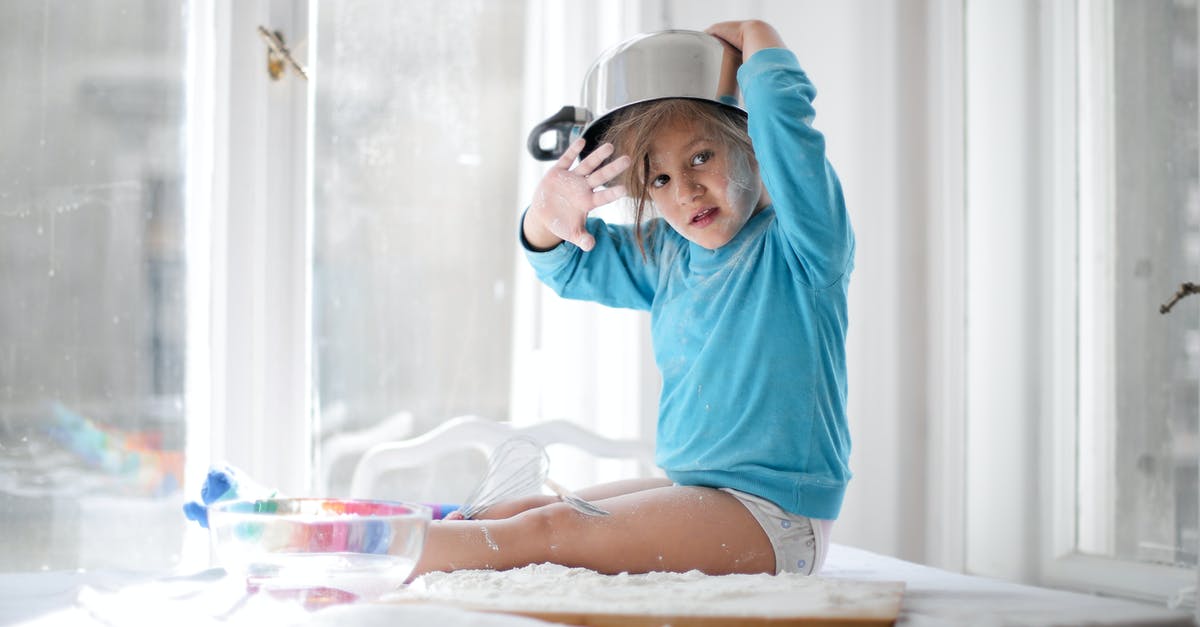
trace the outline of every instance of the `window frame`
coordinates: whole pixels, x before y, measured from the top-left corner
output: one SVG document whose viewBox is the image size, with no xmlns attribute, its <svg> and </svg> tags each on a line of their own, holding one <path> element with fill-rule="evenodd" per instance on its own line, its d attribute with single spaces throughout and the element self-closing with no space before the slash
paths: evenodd
<svg viewBox="0 0 1200 627">
<path fill-rule="evenodd" d="M 1112 347 L 1086 345 L 1079 339 L 1090 332 L 1080 324 L 1079 308 L 1091 306 L 1081 298 L 1092 272 L 1105 272 L 1089 265 L 1081 229 L 1094 229 L 1099 238 L 1110 228 L 1114 208 L 1111 137 L 1113 108 L 1111 98 L 1093 98 L 1097 94 L 1112 94 L 1112 0 L 1078 0 L 1044 5 L 1039 36 L 1052 68 L 1041 77 L 1041 124 L 1045 128 L 1043 153 L 1052 156 L 1041 192 L 1045 207 L 1071 207 L 1072 211 L 1045 211 L 1047 235 L 1043 243 L 1052 274 L 1041 295 L 1046 308 L 1048 334 L 1043 356 L 1049 370 L 1042 432 L 1043 490 L 1040 579 L 1045 584 L 1091 592 L 1112 594 L 1163 603 L 1179 598 L 1183 589 L 1197 584 L 1196 570 L 1085 554 L 1077 551 L 1081 507 L 1103 515 L 1104 504 L 1082 503 L 1078 484 L 1081 455 L 1094 454 L 1112 463 L 1111 437 L 1090 429 L 1080 418 L 1083 412 L 1109 411 L 1110 401 L 1082 397 L 1080 385 L 1084 377 L 1111 378 L 1111 368 L 1092 369 L 1088 363 L 1112 363 Z M 1111 316 L 1101 316 L 1095 324 L 1112 326 Z M 1102 60 L 1087 68 L 1079 62 L 1086 58 Z M 1091 300 L 1105 301 L 1105 294 L 1098 293 Z"/>
<path fill-rule="evenodd" d="M 929 250 L 926 268 L 930 294 L 928 330 L 929 346 L 928 392 L 930 420 L 927 438 L 929 454 L 926 469 L 929 496 L 926 508 L 926 564 L 958 572 L 965 570 L 966 550 L 966 519 L 965 478 L 968 461 L 965 447 L 967 423 L 966 408 L 966 285 L 965 112 L 965 0 L 932 3 L 928 23 L 931 36 L 927 60 L 931 89 L 928 114 L 931 196 L 928 231 Z"/>
<path fill-rule="evenodd" d="M 272 0 L 262 3 L 194 3 L 188 6 L 187 174 L 186 211 L 188 274 L 188 348 L 186 390 L 187 435 L 185 493 L 197 494 L 210 464 L 222 460 L 242 469 L 263 484 L 294 495 L 309 492 L 315 479 L 310 377 L 309 250 L 311 216 L 309 115 L 312 95 L 307 83 L 289 69 L 280 81 L 271 81 L 266 72 L 266 46 L 256 30 L 260 24 L 287 34 L 291 50 L 304 64 L 307 34 L 316 8 L 307 0 Z M 191 524 L 184 542 L 182 567 L 209 562 L 205 531 Z"/>
<path fill-rule="evenodd" d="M 1080 430 L 1079 411 L 1090 411 L 1094 403 L 1080 398 L 1080 282 L 1090 280 L 1080 259 L 1080 229 L 1105 220 L 1082 220 L 1081 207 L 1111 207 L 1111 193 L 1101 187 L 1085 187 L 1089 180 L 1112 180 L 1092 173 L 1112 168 L 1110 161 L 1090 159 L 1105 152 L 1106 130 L 1111 128 L 1110 103 L 1079 96 L 1081 81 L 1108 80 L 1103 73 L 1082 76 L 1078 64 L 1080 43 L 1111 56 L 1110 44 L 1096 33 L 1110 32 L 1111 1 L 1078 0 L 1055 2 L 967 2 L 967 10 L 986 15 L 966 18 L 966 127 L 967 160 L 967 397 L 965 570 L 973 573 L 1160 603 L 1175 601 L 1199 578 L 1195 570 L 1082 554 L 1075 548 L 1080 519 L 1079 480 L 1080 451 L 1097 450 L 1079 440 L 1104 436 Z M 991 447 L 1027 448 L 1038 470 L 1022 470 L 1015 457 L 1001 465 L 981 454 Z M 1019 329 L 1018 336 L 1001 334 L 977 316 L 995 308 L 1025 319 L 1005 322 Z M 1016 130 L 997 134 L 971 132 L 1004 114 Z M 1015 269 L 996 267 L 1017 256 L 1028 256 L 1038 262 Z M 996 218 L 995 209 L 1027 205 L 1035 210 Z M 1021 179 L 1007 182 L 1018 193 L 997 186 L 996 171 Z M 1025 268 L 1028 286 L 1005 274 Z M 981 254 L 976 243 L 998 238 Z M 971 189 L 973 183 L 982 183 L 986 190 Z"/>
<path fill-rule="evenodd" d="M 1079 228 L 1096 222 L 1081 219 L 1081 206 L 1111 206 L 1112 194 L 1104 188 L 1085 187 L 1090 180 L 1112 180 L 1088 173 L 1112 168 L 1110 161 L 1082 160 L 1103 151 L 1111 118 L 1080 95 L 1081 82 L 1089 88 L 1106 76 L 1080 73 L 1078 61 L 1081 54 L 1113 54 L 1095 34 L 1104 31 L 1113 0 L 1000 3 L 964 0 L 965 80 L 964 95 L 966 291 L 964 352 L 966 401 L 963 570 L 973 574 L 1162 603 L 1182 600 L 1184 590 L 1197 584 L 1197 570 L 1086 555 L 1077 551 L 1079 453 L 1096 450 L 1095 445 L 1081 446 L 1080 437 L 1095 439 L 1097 434 L 1079 430 L 1079 414 L 1093 406 L 1080 400 L 1080 272 L 1094 270 L 1081 262 Z"/>
</svg>

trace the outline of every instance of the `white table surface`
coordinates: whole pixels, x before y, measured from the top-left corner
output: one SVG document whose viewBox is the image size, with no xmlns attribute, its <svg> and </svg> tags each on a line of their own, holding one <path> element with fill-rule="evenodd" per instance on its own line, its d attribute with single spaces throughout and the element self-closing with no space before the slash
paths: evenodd
<svg viewBox="0 0 1200 627">
<path fill-rule="evenodd" d="M 821 576 L 866 580 L 886 580 L 905 581 L 906 589 L 898 625 L 914 627 L 1096 625 L 1139 627 L 1146 626 L 1193 626 L 1192 613 L 1131 601 L 1017 584 L 945 571 L 842 545 L 834 544 Z"/>
<path fill-rule="evenodd" d="M 247 599 L 239 588 L 215 570 L 182 577 L 156 578 L 148 575 L 114 571 L 92 572 L 0 573 L 0 625 L 149 625 L 175 627 L 194 625 L 275 625 L 336 626 L 451 625 L 469 627 L 513 627 L 546 626 L 541 621 L 511 616 L 468 612 L 451 608 L 363 603 L 341 605 L 310 612 L 297 605 L 260 595 Z M 907 586 L 898 625 L 906 627 L 1092 625 L 1152 626 L 1193 626 L 1192 614 L 1125 600 L 1034 587 L 957 574 L 837 544 L 832 547 L 822 576 L 860 580 L 904 581 Z"/>
</svg>

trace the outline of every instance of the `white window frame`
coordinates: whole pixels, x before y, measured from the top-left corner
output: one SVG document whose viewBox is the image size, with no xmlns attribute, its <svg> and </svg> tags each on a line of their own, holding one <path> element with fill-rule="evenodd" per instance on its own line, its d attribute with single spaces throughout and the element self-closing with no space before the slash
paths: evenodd
<svg viewBox="0 0 1200 627">
<path fill-rule="evenodd" d="M 1033 293 L 1034 262 L 1041 251 L 1034 246 L 1041 216 L 1033 188 L 1038 178 L 1037 113 L 1027 94 L 1033 94 L 1036 42 L 1030 29 L 1038 9 L 1033 3 L 968 0 L 964 8 L 964 91 L 965 303 L 965 377 L 964 570 L 970 573 L 1029 583 L 1035 581 L 1038 537 L 1035 429 L 1038 422 L 1037 392 L 1043 377 L 1038 363 L 1037 294 Z"/>
<path fill-rule="evenodd" d="M 1111 106 L 1078 96 L 1081 83 L 1088 91 L 1108 83 L 1104 73 L 1080 75 L 1079 56 L 1113 53 L 1096 34 L 1110 33 L 1111 0 L 1062 0 L 1038 3 L 967 0 L 965 23 L 966 266 L 966 381 L 964 570 L 975 574 L 1164 603 L 1198 580 L 1195 570 L 1098 557 L 1077 551 L 1079 453 L 1107 455 L 1107 435 L 1080 431 L 1078 416 L 1099 404 L 1077 398 L 1081 377 L 1105 376 L 1080 362 L 1105 359 L 1104 350 L 1081 356 L 1079 318 L 1079 307 L 1098 305 L 1079 302 L 1081 272 L 1104 271 L 1079 248 L 1079 228 L 1103 228 L 1112 210 L 1110 192 L 1089 182 L 1111 180 L 1112 161 L 1093 157 L 1112 153 L 1102 142 L 1111 137 Z M 1092 65 L 1110 72 L 1111 63 Z"/>
<path fill-rule="evenodd" d="M 259 24 L 284 33 L 293 52 L 303 65 L 312 48 L 304 45 L 310 26 L 308 0 L 269 0 L 250 2 L 191 2 L 188 15 L 187 166 L 186 213 L 188 276 L 187 439 L 185 489 L 190 498 L 198 494 L 210 462 L 226 461 L 242 469 L 260 482 L 290 494 L 306 494 L 314 484 L 309 293 L 311 210 L 309 115 L 312 95 L 308 83 L 289 69 L 280 81 L 271 81 L 266 70 L 266 46 L 257 31 Z M 183 566 L 207 562 L 207 536 L 193 524 L 185 540 Z"/>
<path fill-rule="evenodd" d="M 930 193 L 927 273 L 931 298 L 929 304 L 928 390 L 929 406 L 927 475 L 929 496 L 926 511 L 926 563 L 961 573 L 965 567 L 966 386 L 965 381 L 966 312 L 965 187 L 965 125 L 964 0 L 931 3 L 928 21 L 930 48 L 927 58 L 931 90 L 929 120 Z"/>
<path fill-rule="evenodd" d="M 1087 307 L 1096 313 L 1111 312 L 1113 299 L 1095 275 L 1112 275 L 1112 259 L 1097 256 L 1086 244 L 1095 239 L 1110 241 L 1114 210 L 1112 146 L 1113 112 L 1112 99 L 1096 96 L 1112 94 L 1112 0 L 1082 0 L 1047 4 L 1044 8 L 1040 38 L 1052 65 L 1041 84 L 1045 154 L 1052 155 L 1047 179 L 1041 190 L 1047 207 L 1072 207 L 1073 211 L 1047 211 L 1045 248 L 1052 278 L 1041 295 L 1047 305 L 1048 323 L 1043 359 L 1050 364 L 1042 441 L 1044 495 L 1042 505 L 1043 540 L 1041 578 L 1044 584 L 1166 603 L 1197 581 L 1195 570 L 1080 554 L 1077 534 L 1088 533 L 1102 538 L 1089 542 L 1103 544 L 1104 522 L 1082 529 L 1080 520 L 1111 521 L 1111 499 L 1096 503 L 1078 488 L 1080 461 L 1090 462 L 1083 456 L 1099 456 L 1095 463 L 1111 465 L 1114 460 L 1112 434 L 1088 428 L 1088 421 L 1078 420 L 1086 412 L 1111 412 L 1112 399 L 1079 396 L 1080 382 L 1090 379 L 1095 389 L 1111 389 L 1113 347 L 1077 338 L 1109 337 L 1113 322 L 1110 315 L 1091 318 L 1095 326 L 1082 328 L 1078 308 Z M 1104 477 L 1088 476 L 1087 480 L 1112 483 Z M 1086 228 L 1091 236 L 1080 237 Z M 1101 493 L 1105 486 L 1093 484 Z"/>
</svg>

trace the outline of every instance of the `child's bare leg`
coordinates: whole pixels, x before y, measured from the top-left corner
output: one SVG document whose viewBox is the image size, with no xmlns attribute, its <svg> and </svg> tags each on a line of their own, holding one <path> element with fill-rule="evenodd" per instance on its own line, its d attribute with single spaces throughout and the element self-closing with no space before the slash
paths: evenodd
<svg viewBox="0 0 1200 627">
<path fill-rule="evenodd" d="M 642 490 L 602 500 L 597 503 L 612 513 L 606 517 L 583 516 L 561 503 L 548 504 L 504 520 L 447 522 L 431 525 L 424 550 L 413 576 L 437 570 L 490 568 L 500 570 L 544 562 L 589 568 L 603 573 L 700 570 L 710 574 L 774 572 L 774 552 L 767 537 L 753 516 L 732 495 L 709 488 L 668 486 Z"/>
<path fill-rule="evenodd" d="M 596 501 L 656 488 L 671 486 L 673 482 L 668 478 L 642 478 L 621 480 L 595 485 L 575 491 L 577 495 L 587 500 Z"/>
<path fill-rule="evenodd" d="M 472 520 L 493 520 L 509 518 L 525 511 L 546 505 L 557 501 L 557 497 L 538 494 L 500 502 L 474 516 Z"/>
<path fill-rule="evenodd" d="M 644 490 L 672 485 L 671 480 L 663 478 L 642 478 L 616 481 L 589 487 L 576 492 L 582 498 L 595 501 Z M 541 495 L 533 495 L 498 503 L 473 518 L 477 520 L 492 520 L 512 517 L 522 512 L 558 501 L 557 496 Z"/>
</svg>

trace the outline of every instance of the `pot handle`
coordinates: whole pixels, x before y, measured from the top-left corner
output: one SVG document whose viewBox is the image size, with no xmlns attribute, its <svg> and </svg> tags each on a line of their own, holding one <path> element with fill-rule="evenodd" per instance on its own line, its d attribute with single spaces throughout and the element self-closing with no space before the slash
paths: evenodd
<svg viewBox="0 0 1200 627">
<path fill-rule="evenodd" d="M 571 142 L 580 132 L 590 116 L 584 107 L 564 106 L 556 113 L 533 128 L 527 139 L 527 149 L 534 158 L 543 161 L 551 161 L 559 158 L 564 154 Z M 541 145 L 541 138 L 548 132 L 555 132 L 555 144 L 553 149 L 549 150 L 543 149 Z"/>
</svg>

